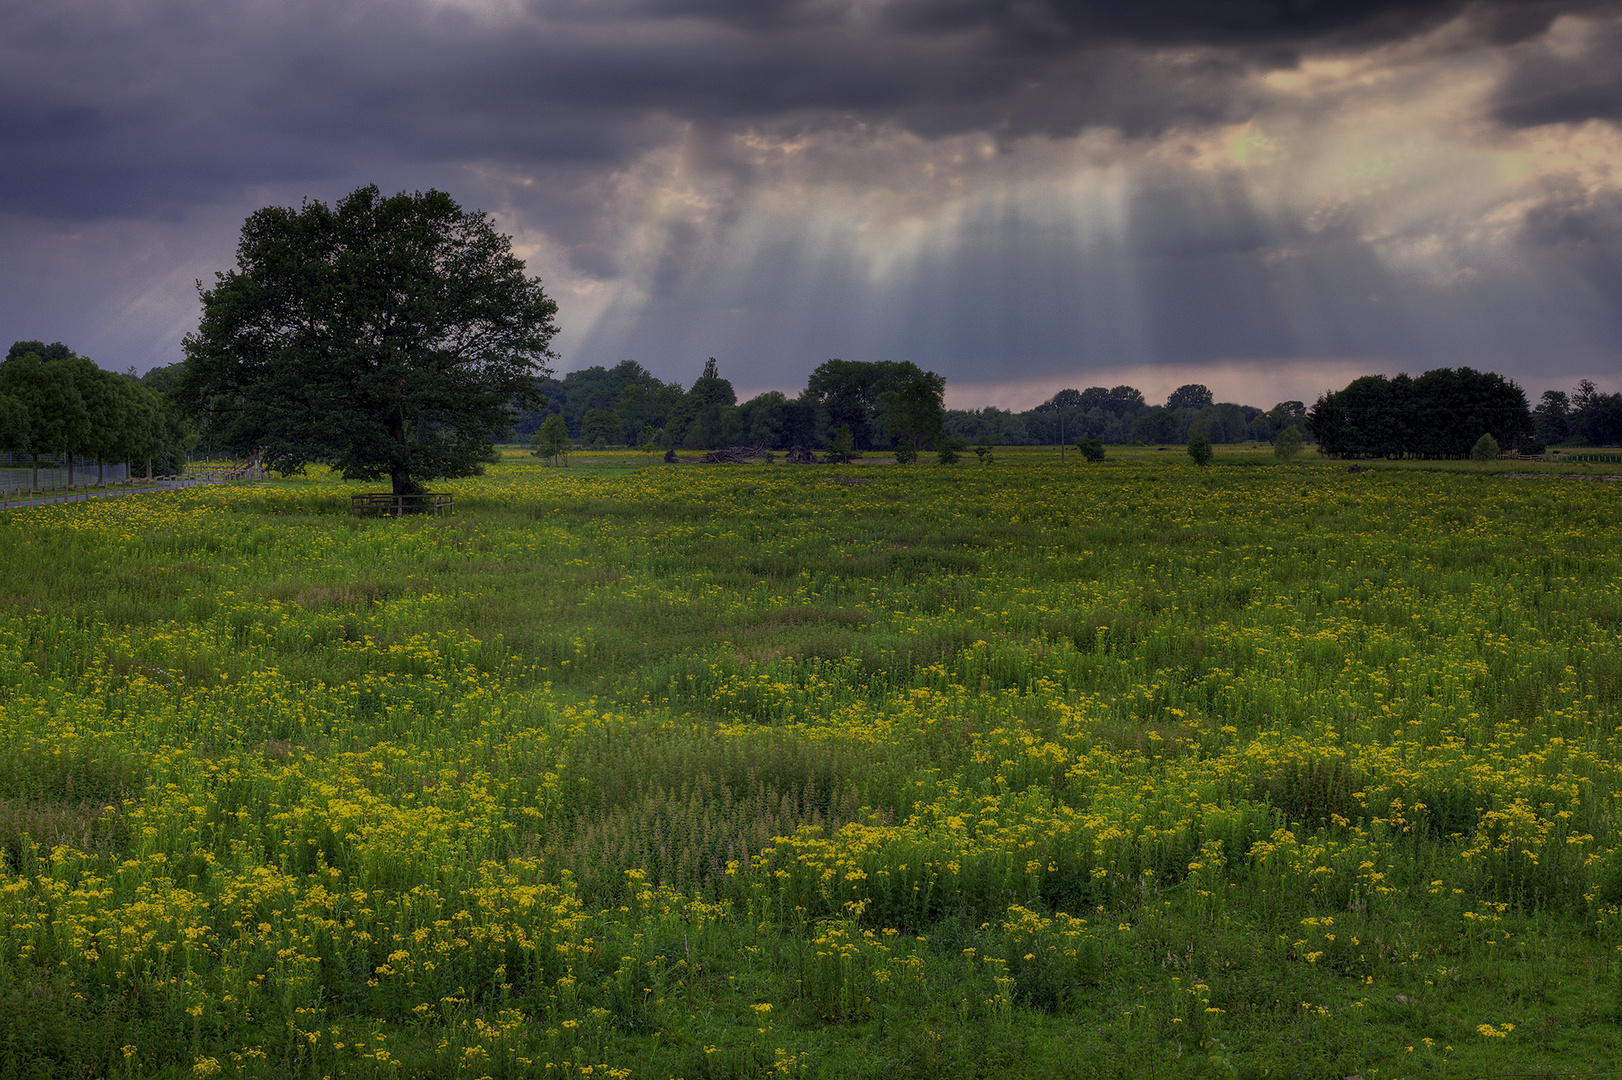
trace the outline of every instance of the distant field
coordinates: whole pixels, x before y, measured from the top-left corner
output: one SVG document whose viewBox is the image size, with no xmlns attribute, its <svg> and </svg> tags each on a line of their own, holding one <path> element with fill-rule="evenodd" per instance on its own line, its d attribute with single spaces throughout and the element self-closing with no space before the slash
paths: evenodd
<svg viewBox="0 0 1622 1080">
<path fill-rule="evenodd" d="M 1308 444 L 1294 462 L 1296 467 L 1312 466 L 1429 472 L 1459 472 L 1484 475 L 1537 474 L 1599 477 L 1622 476 L 1622 447 L 1563 447 L 1545 454 L 1545 461 L 1502 459 L 1484 466 L 1471 460 L 1374 459 L 1346 460 L 1322 457 Z M 572 451 L 568 459 L 570 468 L 583 468 L 596 472 L 631 469 L 658 462 L 664 451 L 652 455 L 638 451 L 617 449 L 598 451 Z M 1135 463 L 1190 464 L 1184 445 L 1108 446 L 1105 468 Z M 1211 468 L 1270 467 L 1277 463 L 1270 443 L 1216 444 Z M 993 465 L 1061 465 L 1060 448 L 1049 446 L 993 446 Z M 852 466 L 891 465 L 894 460 L 887 454 L 869 452 Z M 508 460 L 530 460 L 528 449 L 510 445 L 502 450 Z M 1071 446 L 1063 454 L 1063 464 L 1083 465 L 1079 452 Z M 979 467 L 972 449 L 961 451 L 964 467 Z M 694 462 L 703 455 L 701 451 L 678 451 L 679 457 Z M 919 462 L 934 463 L 934 453 L 925 450 Z"/>
<path fill-rule="evenodd" d="M 480 479 L 429 485 L 458 496 L 453 518 L 352 520 L 348 486 L 319 476 L 0 514 L 0 1072 L 3 1076 L 716 1077 L 1610 1075 L 1622 1044 L 1622 552 L 1612 485 L 1511 479 L 1558 467 L 1525 464 L 1276 462 L 1265 447 L 1222 447 L 1202 470 L 1179 447 L 1116 449 L 1098 466 L 1048 448 L 996 448 L 991 465 L 651 466 L 640 452 L 576 452 L 557 469 L 516 451 Z"/>
</svg>

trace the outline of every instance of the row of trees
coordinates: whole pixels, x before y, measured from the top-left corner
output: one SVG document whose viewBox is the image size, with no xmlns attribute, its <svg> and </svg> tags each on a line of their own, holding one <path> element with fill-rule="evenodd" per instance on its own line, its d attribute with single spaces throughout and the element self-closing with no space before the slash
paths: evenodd
<svg viewBox="0 0 1622 1080">
<path fill-rule="evenodd" d="M 793 398 L 771 391 L 740 405 L 712 359 L 692 389 L 662 383 L 631 360 L 610 369 L 595 367 L 543 384 L 552 406 L 522 418 L 518 431 L 526 436 L 549 413 L 563 416 L 571 437 L 588 445 L 624 444 L 707 449 L 735 443 L 832 448 L 836 431 L 848 428 L 856 450 L 979 445 L 1070 445 L 1094 439 L 1109 444 L 1178 444 L 1197 438 L 1216 445 L 1254 440 L 1271 443 L 1287 430 L 1318 443 L 1324 453 L 1345 457 L 1467 458 L 1483 434 L 1508 449 L 1526 451 L 1557 444 L 1615 445 L 1622 442 L 1622 394 L 1604 395 L 1587 379 L 1571 393 L 1548 391 L 1534 412 L 1519 387 L 1495 373 L 1441 367 L 1417 377 L 1369 375 L 1319 399 L 1311 408 L 1293 399 L 1267 409 L 1215 400 L 1204 384 L 1181 385 L 1160 405 L 1150 405 L 1135 387 L 1064 389 L 1031 410 L 941 410 L 942 378 L 910 364 L 827 361 L 813 372 L 805 391 Z"/>
<path fill-rule="evenodd" d="M 1533 425 L 1525 394 L 1517 385 L 1494 373 L 1465 368 L 1438 368 L 1417 377 L 1370 375 L 1355 380 L 1344 389 L 1320 396 L 1307 417 L 1321 452 L 1342 457 L 1381 457 L 1466 458 L 1485 433 L 1501 447 L 1527 451 L 1533 448 Z"/>
<path fill-rule="evenodd" d="M 944 377 L 906 362 L 858 362 L 830 359 L 812 371 L 806 389 L 793 398 L 774 390 L 740 403 L 730 381 L 720 376 L 717 361 L 712 356 L 691 388 L 661 381 L 631 360 L 609 369 L 598 366 L 540 382 L 537 389 L 549 402 L 542 408 L 520 412 L 514 433 L 528 439 L 552 416 L 560 417 L 572 439 L 588 446 L 653 444 L 664 448 L 711 449 L 740 444 L 785 448 L 795 446 L 832 447 L 841 429 L 848 432 L 853 450 L 894 451 L 905 457 L 942 445 Z"/>
<path fill-rule="evenodd" d="M 97 461 L 99 482 L 106 462 L 144 463 L 150 472 L 155 463 L 160 472 L 175 471 L 193 436 L 183 416 L 160 394 L 144 386 L 131 374 L 118 374 L 104 370 L 59 342 L 47 345 L 39 341 L 15 341 L 0 368 L 0 450 L 29 454 L 32 462 L 32 487 L 38 488 L 39 456 L 58 454 L 66 456 L 71 487 L 75 459 Z"/>
<path fill-rule="evenodd" d="M 1464 367 L 1435 369 L 1417 377 L 1372 375 L 1359 378 L 1342 390 L 1320 396 L 1308 419 L 1323 452 L 1344 457 L 1384 457 L 1465 458 L 1485 435 L 1506 451 L 1539 452 L 1551 445 L 1609 446 L 1622 444 L 1622 394 L 1602 394 L 1591 380 L 1583 379 L 1572 393 L 1545 391 L 1537 408 L 1532 410 L 1521 387 L 1497 374 Z"/>
<path fill-rule="evenodd" d="M 369 185 L 336 203 L 264 208 L 244 222 L 235 270 L 216 275 L 213 289 L 199 288 L 203 314 L 169 397 L 230 454 L 258 453 L 283 474 L 319 461 L 354 479 L 390 478 L 396 496 L 421 490 L 420 480 L 479 473 L 501 437 L 532 432 L 553 416 L 582 441 L 711 448 L 740 442 L 893 451 L 903 460 L 930 446 L 947 458 L 961 442 L 1232 442 L 1309 429 L 1330 453 L 1464 455 L 1487 434 L 1508 447 L 1528 441 L 1534 422 L 1520 389 L 1494 375 L 1445 368 L 1416 378 L 1371 376 L 1318 400 L 1309 416 L 1300 402 L 1284 402 L 1267 411 L 1215 400 L 1207 387 L 1189 383 L 1152 408 L 1133 387 L 1067 389 L 1027 414 L 944 412 L 944 379 L 911 363 L 826 361 L 796 397 L 767 393 L 742 404 L 712 358 L 691 388 L 661 382 L 632 361 L 549 380 L 557 308 L 483 213 L 466 213 L 442 191 L 385 196 Z M 56 345 L 19 341 L 0 370 L 0 448 L 128 460 L 154 456 L 185 438 L 166 401 Z M 1622 440 L 1622 397 L 1606 398 L 1586 382 L 1572 398 L 1546 394 L 1537 422 L 1547 434 L 1576 432 L 1593 441 Z"/>
<path fill-rule="evenodd" d="M 1531 420 L 1536 441 L 1545 445 L 1576 444 L 1595 446 L 1622 446 L 1622 393 L 1602 394 L 1591 380 L 1583 379 L 1570 395 L 1560 391 L 1546 391 L 1532 414 Z"/>
<path fill-rule="evenodd" d="M 1272 440 L 1288 426 L 1305 431 L 1306 407 L 1301 401 L 1285 401 L 1266 411 L 1254 406 L 1215 402 L 1213 393 L 1202 384 L 1187 384 L 1172 392 L 1163 406 L 1148 405 L 1142 392 L 1130 386 L 1062 390 L 1034 409 L 1017 413 L 990 407 L 979 410 L 950 410 L 943 419 L 947 433 L 959 441 L 992 445 L 1054 445 L 1094 438 L 1108 444 L 1173 444 L 1198 436 L 1214 444 Z"/>
</svg>

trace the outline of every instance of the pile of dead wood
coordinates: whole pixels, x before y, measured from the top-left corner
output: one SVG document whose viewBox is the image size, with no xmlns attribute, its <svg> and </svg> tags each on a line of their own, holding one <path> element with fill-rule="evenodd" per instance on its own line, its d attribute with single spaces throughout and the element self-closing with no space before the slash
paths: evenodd
<svg viewBox="0 0 1622 1080">
<path fill-rule="evenodd" d="M 770 450 L 764 446 L 736 446 L 726 449 L 707 451 L 700 461 L 704 464 L 744 464 L 767 460 L 770 456 Z M 694 463 L 694 459 L 690 458 L 685 459 L 678 457 L 673 449 L 667 451 L 663 459 L 666 464 Z"/>
<path fill-rule="evenodd" d="M 795 446 L 790 451 L 787 457 L 787 462 L 791 464 L 816 464 L 820 461 L 810 450 L 802 446 Z"/>
<path fill-rule="evenodd" d="M 769 454 L 769 448 L 762 446 L 735 446 L 728 449 L 714 450 L 707 452 L 702 459 L 704 464 L 743 464 L 766 459 Z"/>
</svg>

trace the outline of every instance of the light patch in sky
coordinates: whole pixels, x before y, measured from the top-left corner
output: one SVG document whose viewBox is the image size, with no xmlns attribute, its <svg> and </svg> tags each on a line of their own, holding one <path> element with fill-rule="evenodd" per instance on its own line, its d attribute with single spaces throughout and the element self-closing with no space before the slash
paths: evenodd
<svg viewBox="0 0 1622 1080">
<path fill-rule="evenodd" d="M 681 354 L 729 356 L 744 382 L 768 384 L 829 357 L 911 360 L 943 372 L 957 386 L 1048 385 L 1053 371 L 1155 370 L 1201 348 L 1268 357 L 1396 355 L 1405 336 L 1420 347 L 1404 367 L 1513 364 L 1521 350 L 1553 346 L 1570 359 L 1595 356 L 1607 297 L 1527 241 L 1525 222 L 1550 200 L 1550 181 L 1572 173 L 1590 196 L 1617 191 L 1615 124 L 1594 120 L 1574 130 L 1511 131 L 1487 119 L 1509 64 L 1503 51 L 1468 38 L 1458 22 L 1416 38 L 1360 52 L 1306 57 L 1297 68 L 1251 75 L 1256 111 L 1247 122 L 1130 138 L 1111 128 L 1087 128 L 1071 136 L 1000 137 L 991 129 L 931 138 L 898 127 L 833 121 L 723 136 L 691 129 L 620 174 L 621 279 L 599 331 L 576 343 L 580 362 L 611 363 L 618 355 L 688 366 Z M 1545 318 L 1540 335 L 1528 338 L 1528 309 L 1556 310 L 1572 304 L 1592 317 L 1584 328 Z M 1578 21 L 1562 20 L 1550 32 L 1550 49 L 1579 49 Z"/>
<path fill-rule="evenodd" d="M 797 387 L 822 359 L 911 360 L 965 386 L 1090 384 L 1089 371 L 1167 372 L 1184 365 L 1341 363 L 1346 358 L 1389 358 L 1409 370 L 1466 363 L 1514 375 L 1558 370 L 1622 376 L 1621 7 L 1584 0 L 1419 0 L 1401 5 L 1250 5 L 1242 14 L 1174 0 L 1136 6 L 864 0 L 315 0 L 198 6 L 194 0 L 98 0 L 53 6 L 10 0 L 12 33 L 0 38 L 0 244 L 0 320 L 15 336 L 62 340 L 117 367 L 174 362 L 198 312 L 192 281 L 228 268 L 242 219 L 260 206 L 336 200 L 367 182 L 389 191 L 443 188 L 465 207 L 490 209 L 560 305 L 560 369 L 633 360 L 687 384 L 712 354 L 735 384 Z"/>
<path fill-rule="evenodd" d="M 1399 370 L 1389 358 L 1370 357 L 1325 359 L 1298 357 L 1205 361 L 1193 364 L 1127 365 L 1092 368 L 1077 372 L 1074 377 L 992 383 L 948 382 L 946 397 L 947 408 L 976 409 L 989 405 L 1011 411 L 1025 411 L 1049 399 L 1061 389 L 1130 385 L 1142 391 L 1148 404 L 1163 405 L 1173 390 L 1191 383 L 1209 387 L 1216 402 L 1233 402 L 1268 409 L 1283 401 L 1298 400 L 1310 406 L 1320 394 L 1343 387 L 1354 379 L 1367 374 L 1395 374 Z"/>
</svg>

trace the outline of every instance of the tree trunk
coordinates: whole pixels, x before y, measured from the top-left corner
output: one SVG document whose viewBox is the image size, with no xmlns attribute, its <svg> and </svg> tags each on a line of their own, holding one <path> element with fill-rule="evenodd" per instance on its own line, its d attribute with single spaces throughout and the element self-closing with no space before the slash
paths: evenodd
<svg viewBox="0 0 1622 1080">
<path fill-rule="evenodd" d="M 405 496 L 414 492 L 408 466 L 398 462 L 391 467 L 391 482 L 395 516 L 402 516 L 405 511 Z M 389 435 L 401 445 L 401 457 L 405 457 L 406 433 L 405 415 L 402 401 L 388 421 Z"/>
<path fill-rule="evenodd" d="M 38 478 L 38 453 L 31 453 L 32 465 L 32 479 L 31 490 L 36 493 L 39 489 Z"/>
<path fill-rule="evenodd" d="M 404 466 L 396 466 L 391 471 L 391 486 L 394 499 L 394 513 L 396 517 L 402 516 L 407 510 L 406 497 L 416 492 L 410 478 L 409 469 Z"/>
<path fill-rule="evenodd" d="M 66 455 L 67 463 L 67 490 L 71 492 L 74 488 L 74 455 L 69 451 Z"/>
<path fill-rule="evenodd" d="M 98 455 L 96 459 L 97 465 L 97 472 L 98 476 L 97 483 L 98 486 L 104 486 L 104 465 L 103 461 Z"/>
</svg>

